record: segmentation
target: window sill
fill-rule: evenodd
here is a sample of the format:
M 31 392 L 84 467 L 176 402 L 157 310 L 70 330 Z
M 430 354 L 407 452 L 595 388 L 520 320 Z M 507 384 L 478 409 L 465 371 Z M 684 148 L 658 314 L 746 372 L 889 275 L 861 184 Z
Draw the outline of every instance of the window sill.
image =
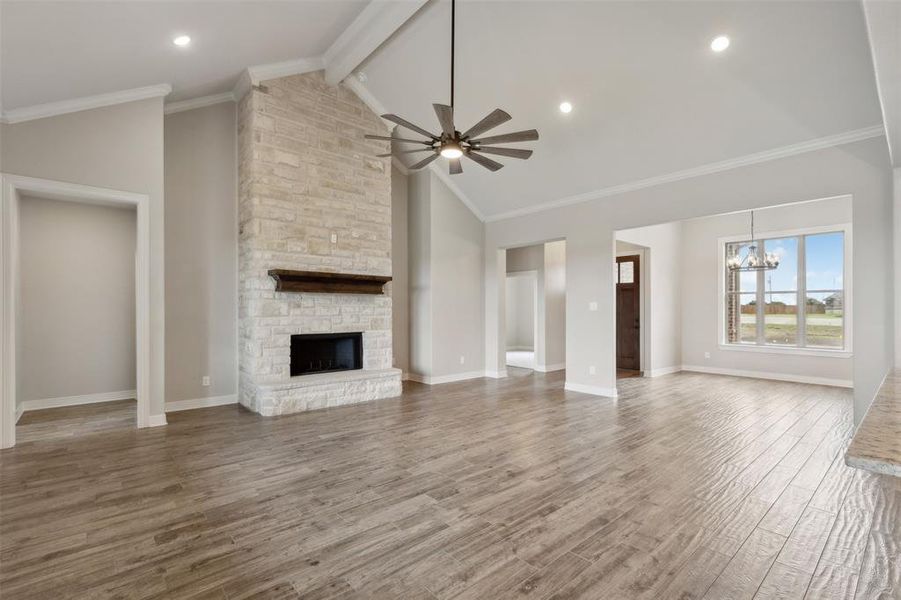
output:
M 726 344 L 721 343 L 718 347 L 722 350 L 730 351 L 749 352 L 772 354 L 780 354 L 804 356 L 817 356 L 835 358 L 849 358 L 853 357 L 853 352 L 846 350 L 836 350 L 821 348 L 800 348 L 773 346 Z

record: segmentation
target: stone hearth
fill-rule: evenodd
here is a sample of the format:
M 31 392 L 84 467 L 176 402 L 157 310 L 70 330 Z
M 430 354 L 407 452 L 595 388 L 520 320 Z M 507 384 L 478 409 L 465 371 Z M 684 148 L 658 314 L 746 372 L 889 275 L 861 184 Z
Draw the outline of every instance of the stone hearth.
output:
M 387 131 L 380 119 L 351 90 L 326 84 L 322 71 L 267 81 L 247 94 L 239 105 L 239 243 L 240 403 L 265 416 L 354 403 L 401 394 L 401 371 L 392 367 L 392 339 L 391 284 L 386 285 L 386 295 L 277 292 L 269 269 L 281 269 L 391 276 L 391 201 L 390 162 L 374 155 L 387 149 L 383 144 L 365 140 L 363 134 Z M 363 332 L 363 370 L 290 376 L 290 339 L 293 334 Z

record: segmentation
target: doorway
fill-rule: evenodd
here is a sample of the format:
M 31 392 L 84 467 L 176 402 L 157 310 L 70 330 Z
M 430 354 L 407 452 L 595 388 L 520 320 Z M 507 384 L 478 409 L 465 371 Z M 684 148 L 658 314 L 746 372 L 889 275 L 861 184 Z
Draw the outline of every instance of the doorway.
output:
M 641 367 L 640 281 L 640 255 L 617 256 L 614 277 L 616 288 L 616 364 L 618 377 L 639 376 Z
M 17 335 L 22 335 L 17 324 L 21 313 L 20 302 L 17 292 L 20 288 L 19 237 L 20 202 L 24 195 L 53 200 L 104 206 L 127 206 L 135 212 L 135 227 L 134 250 L 130 257 L 134 262 L 134 280 L 126 285 L 134 285 L 134 390 L 128 390 L 136 408 L 132 422 L 141 428 L 164 423 L 152 423 L 149 409 L 150 397 L 149 373 L 150 365 L 150 246 L 149 199 L 147 195 L 20 176 L 2 174 L 0 178 L 2 185 L 2 206 L 0 212 L 0 319 L 2 324 L 0 340 L 0 448 L 12 447 L 16 440 L 16 420 L 21 415 L 18 396 L 22 383 L 17 376 Z
M 510 366 L 534 370 L 536 365 L 536 352 L 538 321 L 538 270 L 508 272 L 506 279 L 506 365 Z

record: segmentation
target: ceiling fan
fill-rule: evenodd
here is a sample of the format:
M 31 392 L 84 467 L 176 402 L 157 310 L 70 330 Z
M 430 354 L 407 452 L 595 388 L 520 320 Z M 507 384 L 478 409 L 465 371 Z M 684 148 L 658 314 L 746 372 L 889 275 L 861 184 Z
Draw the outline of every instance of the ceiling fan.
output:
M 497 171 L 505 165 L 483 155 L 490 154 L 525 159 L 531 156 L 532 150 L 499 147 L 494 145 L 513 142 L 532 141 L 539 139 L 538 131 L 533 129 L 485 137 L 478 137 L 486 132 L 510 120 L 512 116 L 500 109 L 496 109 L 474 125 L 462 133 L 455 128 L 454 115 L 455 0 L 451 0 L 451 62 L 450 85 L 450 105 L 433 104 L 442 132 L 436 135 L 394 114 L 385 114 L 381 117 L 400 126 L 425 136 L 429 140 L 417 140 L 374 135 L 364 135 L 368 139 L 383 140 L 424 145 L 426 147 L 398 152 L 394 154 L 407 154 L 419 152 L 431 152 L 430 156 L 409 167 L 412 171 L 421 169 L 441 156 L 449 159 L 449 174 L 462 174 L 461 157 L 465 156 L 491 171 Z M 378 155 L 382 157 L 391 156 L 392 153 Z

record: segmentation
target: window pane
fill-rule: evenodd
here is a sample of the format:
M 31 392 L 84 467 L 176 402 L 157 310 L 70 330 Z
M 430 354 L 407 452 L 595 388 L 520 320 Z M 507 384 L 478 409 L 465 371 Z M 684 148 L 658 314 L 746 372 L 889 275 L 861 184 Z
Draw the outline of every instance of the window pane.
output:
M 754 294 L 726 294 L 726 339 L 728 343 L 756 343 L 756 299 Z
M 806 340 L 808 346 L 843 348 L 843 292 L 837 292 L 808 293 L 806 304 Z
M 620 263 L 620 283 L 625 284 L 630 284 L 634 282 L 634 263 L 630 261 Z
M 792 291 L 797 290 L 798 282 L 797 276 L 798 258 L 798 238 L 794 237 L 765 240 L 764 245 L 764 251 L 769 254 L 775 254 L 780 260 L 779 267 L 773 270 L 764 271 L 765 292 Z
M 842 232 L 836 232 L 806 236 L 805 242 L 806 250 L 806 285 L 808 290 L 834 290 L 843 288 L 843 257 L 844 241 Z
M 791 345 L 797 345 L 797 294 L 766 294 L 764 333 L 766 344 Z

